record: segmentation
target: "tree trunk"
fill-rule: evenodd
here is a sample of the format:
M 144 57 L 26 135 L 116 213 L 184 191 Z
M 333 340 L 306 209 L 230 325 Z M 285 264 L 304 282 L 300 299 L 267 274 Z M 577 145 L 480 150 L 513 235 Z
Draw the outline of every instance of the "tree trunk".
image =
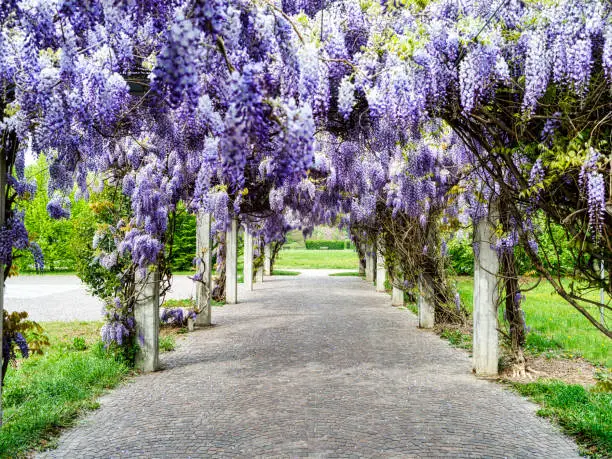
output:
M 226 247 L 225 240 L 226 236 L 224 231 L 221 231 L 216 234 L 217 243 L 216 256 L 216 270 L 214 286 L 212 293 L 212 299 L 219 302 L 225 302 L 226 291 L 225 286 L 226 277 L 225 274 L 226 267 L 225 263 L 226 257 Z
M 519 283 L 519 279 L 514 248 L 502 252 L 500 259 L 500 272 L 503 295 L 501 299 L 504 306 L 504 317 L 508 324 L 509 328 L 509 332 L 507 337 L 512 355 L 512 372 L 516 375 L 524 376 L 526 371 L 526 364 L 523 349 L 525 344 L 526 334 L 526 326 L 523 312 L 520 305 L 522 296 Z M 513 230 L 512 224 L 510 220 L 510 215 L 505 207 L 503 198 L 500 201 L 500 219 L 503 231 L 506 233 Z

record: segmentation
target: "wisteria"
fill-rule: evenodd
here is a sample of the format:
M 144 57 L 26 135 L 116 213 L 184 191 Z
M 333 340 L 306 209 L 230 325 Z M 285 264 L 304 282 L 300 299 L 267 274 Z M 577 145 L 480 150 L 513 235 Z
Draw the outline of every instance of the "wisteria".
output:
M 102 225 L 93 244 L 98 266 L 125 282 L 106 292 L 104 342 L 122 345 L 135 340 L 133 282 L 166 260 L 173 213 L 183 204 L 191 213 L 210 212 L 215 234 L 226 230 L 232 218 L 239 219 L 266 242 L 281 241 L 289 227 L 309 231 L 315 224 L 344 224 L 360 245 L 381 244 L 389 253 L 389 270 L 398 285 L 417 285 L 416 278 L 424 271 L 445 290 L 436 292 L 436 301 L 461 312 L 444 276 L 445 241 L 456 229 L 485 220 L 490 203 L 501 203 L 500 229 L 494 245 L 501 256 L 511 256 L 520 244 L 539 263 L 538 227 L 532 220 L 542 215 L 562 225 L 570 237 L 595 244 L 577 256 L 586 281 L 610 289 L 584 260 L 594 254 L 610 261 L 609 167 L 610 93 L 612 86 L 612 6 L 605 0 L 510 1 L 497 10 L 485 2 L 434 0 L 427 2 L 294 1 L 173 1 L 109 2 L 94 0 L 81 9 L 76 2 L 8 2 L 0 14 L 0 127 L 8 180 L 6 219 L 0 231 L 0 262 L 9 268 L 16 250 L 31 250 L 38 270 L 43 266 L 42 252 L 26 232 L 20 204 L 38 191 L 24 178 L 25 154 L 46 155 L 50 166 L 48 215 L 57 219 L 70 217 L 70 196 L 77 187 L 79 197 L 116 188 L 125 204 Z M 393 244 L 399 235 L 411 234 L 412 249 Z

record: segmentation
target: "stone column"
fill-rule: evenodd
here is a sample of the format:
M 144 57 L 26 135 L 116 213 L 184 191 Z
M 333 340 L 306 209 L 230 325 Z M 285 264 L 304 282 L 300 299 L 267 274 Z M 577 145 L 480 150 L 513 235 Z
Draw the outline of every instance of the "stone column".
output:
M 267 276 L 269 276 L 272 274 L 271 269 L 271 249 L 270 244 L 266 244 L 264 247 L 264 257 L 263 274 Z
M 383 255 L 380 249 L 381 245 L 380 244 L 377 250 L 376 269 L 376 292 L 385 292 L 385 285 L 386 275 L 385 260 Z
M 257 283 L 263 283 L 264 279 L 264 271 L 263 266 L 260 266 L 256 272 L 256 274 L 255 278 Z
M 499 267 L 499 261 L 496 251 L 490 246 L 493 238 L 494 229 L 487 219 L 481 219 L 475 226 L 475 241 L 478 247 L 475 251 L 473 309 L 473 366 L 475 374 L 484 375 L 496 375 L 498 371 L 498 331 L 497 312 L 498 298 L 497 275 Z
M 137 274 L 136 278 L 137 286 L 137 296 L 134 308 L 134 315 L 136 326 L 136 335 L 139 348 L 135 361 L 136 367 L 142 371 L 147 372 L 157 371 L 159 364 L 159 349 L 158 345 L 159 333 L 159 272 L 156 270 L 143 275 Z
M 393 286 L 392 293 L 392 306 L 404 306 L 404 294 L 403 290 L 395 286 Z
M 244 265 L 243 269 L 244 283 L 247 290 L 253 290 L 253 236 L 248 230 L 245 226 L 244 235 Z
M 238 302 L 237 291 L 237 242 L 238 236 L 237 225 L 237 219 L 233 218 L 226 233 L 226 304 L 235 304 Z
M 426 328 L 430 329 L 434 327 L 435 321 L 435 308 L 430 299 L 432 296 L 431 288 L 427 283 L 423 276 L 419 276 L 418 287 L 419 287 L 418 306 L 418 314 L 419 328 Z
M 375 248 L 373 244 L 368 244 L 366 247 L 366 281 L 370 282 L 374 282 L 375 278 L 376 263 L 375 254 L 374 255 Z
M 197 216 L 196 225 L 196 257 L 200 258 L 200 262 L 197 266 L 198 274 L 201 274 L 202 281 L 196 281 L 196 307 L 199 312 L 196 319 L 196 324 L 204 326 L 211 324 L 211 309 L 210 304 L 212 288 L 212 250 L 211 225 L 211 214 L 200 211 Z

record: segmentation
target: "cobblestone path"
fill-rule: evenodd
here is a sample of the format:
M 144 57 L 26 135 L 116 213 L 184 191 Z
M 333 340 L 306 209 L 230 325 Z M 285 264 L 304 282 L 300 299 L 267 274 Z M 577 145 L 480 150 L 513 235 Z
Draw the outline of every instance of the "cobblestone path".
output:
M 175 352 L 163 354 L 164 371 L 138 377 L 102 398 L 101 407 L 60 438 L 58 450 L 46 452 L 47 457 L 304 457 L 524 457 L 563 458 L 578 457 L 575 445 L 544 420 L 535 416 L 535 406 L 496 384 L 472 377 L 468 355 L 453 348 L 430 332 L 418 330 L 412 313 L 391 307 L 389 295 L 377 293 L 365 281 L 352 277 L 330 277 L 324 272 L 306 272 L 297 277 L 275 277 L 255 287 L 255 292 L 240 292 L 243 303 L 212 310 L 215 326 L 188 334 Z

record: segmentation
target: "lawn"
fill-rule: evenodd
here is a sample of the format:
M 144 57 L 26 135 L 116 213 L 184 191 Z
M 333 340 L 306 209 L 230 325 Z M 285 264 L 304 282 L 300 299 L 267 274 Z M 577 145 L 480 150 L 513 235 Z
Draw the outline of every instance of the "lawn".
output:
M 280 250 L 274 268 L 277 269 L 358 269 L 359 263 L 357 253 L 353 250 L 318 250 L 296 249 Z
M 14 457 L 25 456 L 26 452 L 34 448 L 52 444 L 59 429 L 71 425 L 81 412 L 98 407 L 95 399 L 106 390 L 115 386 L 129 374 L 129 368 L 106 354 L 100 344 L 99 331 L 102 324 L 97 322 L 81 322 L 63 323 L 41 323 L 49 336 L 50 344 L 43 356 L 34 356 L 25 360 L 19 360 L 17 368 L 8 368 L 3 394 L 4 424 L 0 432 L 0 457 Z
M 527 347 L 540 352 L 549 350 L 553 351 L 564 350 L 569 356 L 580 355 L 596 364 L 612 367 L 612 341 L 601 333 L 576 310 L 556 294 L 548 283 L 543 281 L 537 288 L 526 293 L 526 298 L 522 306 L 525 312 L 527 324 L 532 329 L 527 338 Z M 457 286 L 462 299 L 467 308 L 471 312 L 473 303 L 472 278 L 468 277 L 458 277 Z
M 612 393 L 586 389 L 578 385 L 569 385 L 559 381 L 540 381 L 532 383 L 512 385 L 516 391 L 540 404 L 542 408 L 536 413 L 541 416 L 550 418 L 557 422 L 566 433 L 575 437 L 583 452 L 598 457 L 611 457 L 612 451 Z

